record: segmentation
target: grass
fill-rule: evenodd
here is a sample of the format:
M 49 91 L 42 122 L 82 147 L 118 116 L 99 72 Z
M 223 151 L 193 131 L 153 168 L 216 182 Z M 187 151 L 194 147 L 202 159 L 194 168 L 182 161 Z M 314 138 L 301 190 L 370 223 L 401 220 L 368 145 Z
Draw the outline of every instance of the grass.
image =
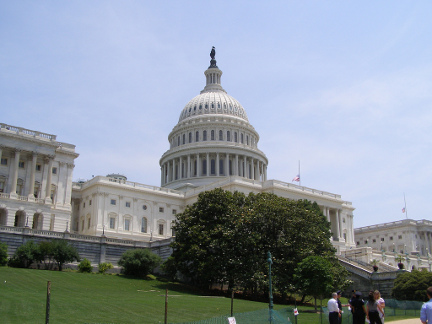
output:
M 203 295 L 192 288 L 182 284 L 152 280 L 135 279 L 117 275 L 83 274 L 84 273 L 23 269 L 0 267 L 0 323 L 43 323 L 45 319 L 47 290 L 47 282 L 51 280 L 51 292 L 50 323 L 164 323 L 165 301 L 165 293 L 168 288 L 168 323 L 181 323 L 211 318 L 229 314 L 231 307 L 231 302 L 230 298 Z M 264 303 L 234 299 L 234 313 L 241 313 L 264 309 L 268 309 L 268 304 Z M 319 315 L 310 311 L 314 307 L 299 306 L 298 324 L 319 324 Z M 386 317 L 386 322 L 419 316 L 412 311 L 401 311 L 396 312 L 396 316 Z M 286 308 L 286 305 L 274 305 L 275 310 Z M 324 307 L 328 300 L 324 300 Z M 325 316 L 323 323 L 327 323 Z

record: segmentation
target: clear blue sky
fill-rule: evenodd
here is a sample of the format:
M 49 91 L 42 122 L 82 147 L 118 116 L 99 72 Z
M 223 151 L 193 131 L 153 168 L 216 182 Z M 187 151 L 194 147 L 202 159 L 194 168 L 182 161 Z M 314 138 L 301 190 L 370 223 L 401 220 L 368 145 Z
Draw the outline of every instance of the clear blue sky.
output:
M 153 185 L 160 185 L 159 157 L 169 148 L 167 136 L 177 122 L 182 108 L 206 85 L 203 73 L 209 64 L 211 47 L 215 46 L 218 65 L 223 72 L 222 83 L 227 92 L 242 103 L 252 124 L 261 136 L 258 146 L 269 157 L 268 178 L 291 182 L 301 161 L 302 185 L 339 194 L 355 206 L 355 227 L 403 219 L 404 192 L 406 196 L 409 219 L 431 219 L 429 200 L 432 195 L 432 108 L 432 1 L 115 1 L 1 1 L 0 5 L 0 122 L 58 135 L 59 141 L 75 144 L 79 154 L 74 171 L 74 180 L 112 173 L 123 173 L 132 181 Z

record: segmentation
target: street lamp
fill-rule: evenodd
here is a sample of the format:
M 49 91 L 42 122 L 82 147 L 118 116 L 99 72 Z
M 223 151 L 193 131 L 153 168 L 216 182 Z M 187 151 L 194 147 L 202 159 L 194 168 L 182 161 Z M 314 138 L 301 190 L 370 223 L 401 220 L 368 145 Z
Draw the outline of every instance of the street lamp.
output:
M 273 317 L 273 297 L 272 293 L 271 274 L 271 265 L 272 263 L 271 254 L 269 251 L 267 254 L 267 261 L 269 265 L 269 323 L 272 323 Z

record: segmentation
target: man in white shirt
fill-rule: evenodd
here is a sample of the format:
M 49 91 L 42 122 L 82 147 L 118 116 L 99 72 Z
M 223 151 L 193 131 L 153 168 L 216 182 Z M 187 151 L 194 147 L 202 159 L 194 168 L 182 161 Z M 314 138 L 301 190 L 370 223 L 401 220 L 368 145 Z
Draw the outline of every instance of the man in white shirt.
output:
M 333 293 L 332 294 L 332 298 L 328 301 L 328 305 L 329 319 L 330 324 L 338 324 L 339 310 L 337 300 L 337 293 L 335 292 Z

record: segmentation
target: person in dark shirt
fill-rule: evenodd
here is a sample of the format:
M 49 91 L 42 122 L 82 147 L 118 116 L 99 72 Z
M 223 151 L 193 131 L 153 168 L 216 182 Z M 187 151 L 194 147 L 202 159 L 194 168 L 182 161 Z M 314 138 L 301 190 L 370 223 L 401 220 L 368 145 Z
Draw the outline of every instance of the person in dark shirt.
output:
M 350 303 L 351 309 L 353 316 L 353 324 L 363 324 L 365 323 L 366 313 L 365 304 L 362 298 L 361 297 L 362 295 L 360 291 L 355 291 L 355 296 L 351 298 Z

